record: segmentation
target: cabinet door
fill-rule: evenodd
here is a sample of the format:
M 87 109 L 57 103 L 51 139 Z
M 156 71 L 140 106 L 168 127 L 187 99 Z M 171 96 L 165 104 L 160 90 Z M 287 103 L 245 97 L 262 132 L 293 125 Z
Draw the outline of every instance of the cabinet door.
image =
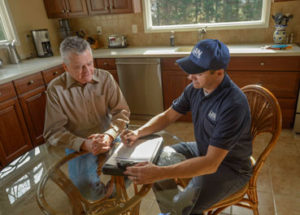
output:
M 2 164 L 4 166 L 32 148 L 32 147 L 23 116 L 20 106 L 16 98 L 0 103 L 0 161 Z
M 117 75 L 117 70 L 109 70 L 109 71 L 112 75 L 117 83 L 119 84 L 118 73 Z
M 112 13 L 132 13 L 133 11 L 133 9 L 132 0 L 111 0 L 110 5 L 111 14 Z
M 26 123 L 28 127 L 29 131 L 30 137 L 34 146 L 40 145 L 40 144 L 44 143 L 43 134 L 44 122 L 45 110 L 46 100 L 45 91 L 45 87 L 43 86 L 24 94 L 20 95 L 19 98 L 23 111 Z
M 89 14 L 92 15 L 106 14 L 109 13 L 109 4 L 108 0 L 87 0 L 87 3 Z
M 75 17 L 88 15 L 87 7 L 86 2 L 85 0 L 65 0 L 67 12 L 68 17 Z
M 106 70 L 112 74 L 117 83 L 119 83 L 118 75 L 117 72 L 116 68 L 115 59 L 111 58 L 98 58 L 96 59 L 95 60 L 95 67 L 98 68 Z
M 65 18 L 67 17 L 65 1 L 63 0 L 44 0 L 44 3 L 48 18 Z
M 164 108 L 165 110 L 169 108 L 172 104 L 173 101 L 181 95 L 185 88 L 190 82 L 191 81 L 187 79 L 187 75 L 182 71 L 162 71 L 163 88 Z M 180 120 L 185 121 L 191 121 L 192 117 L 190 111 L 187 115 L 183 116 Z

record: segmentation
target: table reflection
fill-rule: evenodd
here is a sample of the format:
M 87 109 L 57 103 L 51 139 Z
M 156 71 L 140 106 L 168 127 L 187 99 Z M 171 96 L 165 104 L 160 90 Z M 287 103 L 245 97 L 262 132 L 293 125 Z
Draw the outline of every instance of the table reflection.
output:
M 9 214 L 24 214 L 39 215 L 42 213 L 36 202 L 36 189 L 41 179 L 54 164 L 65 156 L 64 149 L 43 144 L 26 153 L 15 160 L 0 171 L 0 215 Z M 46 198 L 49 204 L 65 214 L 71 214 L 71 207 L 67 197 L 54 182 L 47 184 L 45 191 Z M 167 132 L 163 131 L 156 133 L 163 136 L 165 145 L 171 145 L 179 142 L 181 140 Z M 63 168 L 63 172 L 67 175 L 67 165 Z M 138 127 L 136 126 L 130 126 L 133 129 Z

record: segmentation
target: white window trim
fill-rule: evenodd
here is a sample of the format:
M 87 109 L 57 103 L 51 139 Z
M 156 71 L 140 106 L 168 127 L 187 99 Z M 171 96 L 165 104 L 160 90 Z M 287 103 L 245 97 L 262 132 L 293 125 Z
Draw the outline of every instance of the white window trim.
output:
M 262 19 L 259 21 L 239 22 L 213 23 L 193 24 L 179 25 L 157 26 L 152 26 L 151 14 L 150 9 L 151 5 L 150 4 L 150 0 L 142 0 L 143 6 L 143 13 L 144 27 L 145 33 L 165 32 L 176 31 L 196 31 L 200 28 L 207 27 L 207 30 L 225 30 L 234 29 L 267 28 L 269 25 L 270 11 L 271 5 L 271 1 L 269 0 L 263 0 L 262 15 Z
M 12 40 L 16 40 L 17 44 L 19 43 L 19 39 L 16 33 L 15 25 L 14 25 L 11 14 L 10 9 L 9 9 L 7 0 L 0 0 L 0 15 L 4 29 L 4 33 L 7 39 L 8 40 L 0 41 L 0 45 L 6 44 L 7 42 L 11 42 Z

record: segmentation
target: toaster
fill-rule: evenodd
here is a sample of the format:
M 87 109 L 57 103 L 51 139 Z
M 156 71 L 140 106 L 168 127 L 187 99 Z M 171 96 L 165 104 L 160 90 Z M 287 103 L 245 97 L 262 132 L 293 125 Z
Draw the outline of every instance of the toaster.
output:
M 109 35 L 108 38 L 108 47 L 111 48 L 123 48 L 127 47 L 127 43 L 126 36 L 122 35 Z

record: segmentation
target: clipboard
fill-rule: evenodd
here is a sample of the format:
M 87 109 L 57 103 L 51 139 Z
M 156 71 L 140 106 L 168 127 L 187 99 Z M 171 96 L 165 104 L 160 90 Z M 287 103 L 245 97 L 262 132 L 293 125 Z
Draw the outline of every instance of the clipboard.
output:
M 111 154 L 107 159 L 104 164 L 102 168 L 102 173 L 108 175 L 113 175 L 124 176 L 123 172 L 125 171 L 127 166 L 134 165 L 141 162 L 150 162 L 156 164 L 162 149 L 163 143 L 163 139 L 160 135 L 153 134 L 139 139 L 131 146 L 126 146 L 121 142 L 115 146 Z

